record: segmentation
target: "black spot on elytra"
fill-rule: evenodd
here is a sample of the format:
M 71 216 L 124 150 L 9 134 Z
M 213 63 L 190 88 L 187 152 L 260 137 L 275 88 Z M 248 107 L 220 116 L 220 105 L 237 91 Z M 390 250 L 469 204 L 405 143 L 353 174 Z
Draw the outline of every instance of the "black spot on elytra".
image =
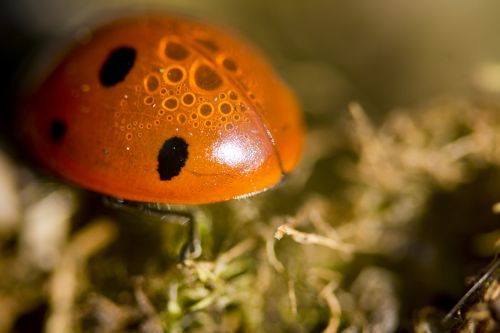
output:
M 99 75 L 99 79 L 102 85 L 106 87 L 111 87 L 123 81 L 132 68 L 134 64 L 136 57 L 136 49 L 129 47 L 123 46 L 113 50 L 103 64 L 100 71 Z
M 167 181 L 180 174 L 181 171 L 184 166 L 186 161 L 188 157 L 188 144 L 183 138 L 179 137 L 173 137 L 166 140 L 163 145 L 158 154 L 158 166 L 157 170 L 160 176 L 160 180 Z
M 59 120 L 54 120 L 51 125 L 49 134 L 51 139 L 54 143 L 58 143 L 61 142 L 64 137 L 66 133 L 66 124 L 63 122 Z

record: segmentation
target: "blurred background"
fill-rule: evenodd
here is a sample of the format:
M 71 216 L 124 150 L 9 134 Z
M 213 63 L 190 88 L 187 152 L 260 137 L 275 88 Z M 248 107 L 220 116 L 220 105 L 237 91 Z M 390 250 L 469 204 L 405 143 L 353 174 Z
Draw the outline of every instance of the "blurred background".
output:
M 472 314 L 441 325 L 440 320 L 487 269 L 499 240 L 498 217 L 491 208 L 500 198 L 498 119 L 500 84 L 500 2 L 486 0 L 358 1 L 317 0 L 305 1 L 265 0 L 242 1 L 224 0 L 129 0 L 119 1 L 3 0 L 0 4 L 1 77 L 0 150 L 0 332 L 136 331 L 149 332 L 336 332 L 411 332 L 458 331 L 471 323 L 494 332 L 498 327 L 499 304 L 494 273 L 462 312 Z M 200 214 L 204 251 L 202 261 L 180 269 L 176 264 L 176 254 L 184 231 L 178 225 L 167 225 L 153 218 L 113 209 L 103 204 L 99 196 L 63 184 L 27 164 L 15 136 L 15 106 L 24 90 L 36 80 L 28 74 L 34 66 L 42 71 L 52 66 L 58 50 L 78 33 L 109 17 L 125 13 L 157 10 L 178 12 L 229 27 L 261 47 L 301 100 L 309 130 L 308 144 L 301 167 L 285 186 L 253 199 L 203 208 Z M 290 227 L 283 241 L 273 240 L 274 230 L 283 225 Z
M 157 9 L 168 10 L 208 19 L 240 32 L 266 51 L 303 100 L 309 114 L 336 113 L 347 101 L 355 99 L 379 112 L 395 107 L 412 105 L 439 93 L 468 90 L 471 76 L 478 65 L 498 59 L 500 48 L 497 43 L 498 15 L 498 4 L 486 0 L 457 2 L 453 0 L 405 2 L 395 0 L 345 2 L 320 0 L 304 3 L 297 1 L 159 1 L 155 0 L 97 1 L 60 1 L 56 0 L 34 1 L 27 0 L 15 1 L 2 1 L 2 37 L 4 48 L 2 55 L 4 62 L 10 64 L 4 70 L 14 70 L 25 53 L 64 39 L 82 27 L 92 27 L 92 23 L 123 12 Z

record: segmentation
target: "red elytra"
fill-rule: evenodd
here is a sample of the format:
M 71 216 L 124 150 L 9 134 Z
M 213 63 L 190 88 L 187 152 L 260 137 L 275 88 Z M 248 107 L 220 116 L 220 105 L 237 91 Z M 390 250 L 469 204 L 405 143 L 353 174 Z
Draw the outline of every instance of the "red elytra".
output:
M 179 204 L 195 204 L 212 203 L 249 195 L 272 187 L 297 165 L 304 145 L 304 127 L 299 107 L 292 93 L 276 74 L 266 59 L 246 42 L 217 28 L 195 21 L 173 16 L 142 16 L 117 20 L 94 31 L 88 39 L 75 45 L 50 75 L 24 104 L 21 110 L 23 133 L 36 158 L 55 173 L 83 187 L 111 196 L 133 201 Z

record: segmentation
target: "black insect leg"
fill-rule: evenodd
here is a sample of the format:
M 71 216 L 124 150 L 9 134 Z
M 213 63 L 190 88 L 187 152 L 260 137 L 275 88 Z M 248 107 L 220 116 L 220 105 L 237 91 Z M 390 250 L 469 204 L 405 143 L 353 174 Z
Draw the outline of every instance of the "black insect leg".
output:
M 189 220 L 186 222 L 188 230 L 188 237 L 185 243 L 182 247 L 179 256 L 179 260 L 182 264 L 186 259 L 193 259 L 199 257 L 201 254 L 201 248 L 200 239 L 197 226 L 196 220 L 193 214 L 189 212 L 189 216 L 186 216 Z
M 202 251 L 200 239 L 198 231 L 197 218 L 194 213 L 193 208 L 188 208 L 181 206 L 174 206 L 150 203 L 145 203 L 132 201 L 128 201 L 110 197 L 106 197 L 104 201 L 109 205 L 116 208 L 130 210 L 136 212 L 140 212 L 170 222 L 177 223 L 187 227 L 187 238 L 185 243 L 181 248 L 179 255 L 179 260 L 182 264 L 186 259 L 193 259 L 199 257 Z

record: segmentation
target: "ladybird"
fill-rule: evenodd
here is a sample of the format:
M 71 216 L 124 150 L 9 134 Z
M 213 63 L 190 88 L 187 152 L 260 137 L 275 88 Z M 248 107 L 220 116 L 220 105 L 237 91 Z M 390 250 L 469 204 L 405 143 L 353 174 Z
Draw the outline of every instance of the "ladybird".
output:
M 118 19 L 95 30 L 88 37 L 77 41 L 45 80 L 23 104 L 21 112 L 22 133 L 35 158 L 45 167 L 64 178 L 85 188 L 114 197 L 132 201 L 192 205 L 218 202 L 251 195 L 275 185 L 298 164 L 303 147 L 305 131 L 298 103 L 292 93 L 261 54 L 246 42 L 218 28 L 194 20 L 173 16 L 143 16 Z

